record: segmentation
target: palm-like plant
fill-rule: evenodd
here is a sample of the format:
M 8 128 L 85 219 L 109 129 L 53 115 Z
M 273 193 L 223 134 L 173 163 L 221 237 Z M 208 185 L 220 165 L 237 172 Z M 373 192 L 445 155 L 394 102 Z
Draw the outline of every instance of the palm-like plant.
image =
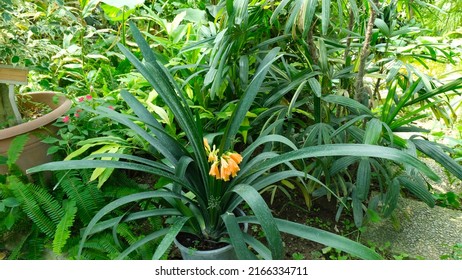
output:
M 186 135 L 187 145 L 171 137 L 142 104 L 127 91 L 122 91 L 121 95 L 137 116 L 128 116 L 106 108 L 97 108 L 95 112 L 124 124 L 149 143 L 162 156 L 156 161 L 131 155 L 107 154 L 93 155 L 88 159 L 48 163 L 28 170 L 29 173 L 47 170 L 59 170 L 103 167 L 136 170 L 159 176 L 169 182 L 162 189 L 137 193 L 123 197 L 108 204 L 97 213 L 85 229 L 80 246 L 81 252 L 91 234 L 116 226 L 123 222 L 162 215 L 175 217 L 170 226 L 147 236 L 126 249 L 118 258 L 123 258 L 139 247 L 154 239 L 165 236 L 153 255 L 154 259 L 160 258 L 181 231 L 197 235 L 199 239 L 229 241 L 235 248 L 239 259 L 256 259 L 255 252 L 265 259 L 281 259 L 283 255 L 283 246 L 280 232 L 284 232 L 340 249 L 364 259 L 378 259 L 379 255 L 362 245 L 340 236 L 308 226 L 274 218 L 259 191 L 270 185 L 287 178 L 296 177 L 306 180 L 319 180 L 304 172 L 296 170 L 290 162 L 296 160 L 317 157 L 349 155 L 386 158 L 414 167 L 436 181 L 439 177 L 414 157 L 398 150 L 370 145 L 326 145 L 297 149 L 293 143 L 283 136 L 263 134 L 239 154 L 233 150 L 240 126 L 258 92 L 272 63 L 279 58 L 278 48 L 272 49 L 262 58 L 258 68 L 232 114 L 223 133 L 204 135 L 199 117 L 192 112 L 185 97 L 168 72 L 159 62 L 134 24 L 130 22 L 133 35 L 144 56 L 144 62 L 139 61 L 125 46 L 118 45 L 124 54 L 150 83 L 172 111 L 179 126 Z M 167 206 L 154 210 L 133 212 L 111 219 L 104 219 L 107 214 L 124 205 L 152 199 L 161 199 Z M 238 224 L 246 222 L 260 224 L 268 241 L 266 246 L 249 234 L 242 232 Z M 256 152 L 257 148 L 267 143 L 281 143 L 291 151 L 279 154 L 273 151 Z M 235 217 L 233 212 L 243 201 L 252 209 L 254 216 Z M 282 165 L 288 167 L 281 171 L 274 171 L 274 167 Z M 117 158 L 119 161 L 103 160 L 108 157 Z M 255 250 L 250 251 L 246 243 Z
M 442 83 L 420 71 L 418 64 L 428 69 L 428 61 L 454 63 L 454 55 L 442 44 L 428 43 L 416 38 L 424 32 L 417 24 L 403 20 L 400 13 L 399 0 L 379 1 L 286 0 L 280 2 L 274 10 L 271 19 L 273 26 L 284 24 L 283 35 L 288 35 L 285 61 L 278 64 L 272 74 L 276 77 L 278 86 L 274 87 L 262 105 L 268 110 L 255 120 L 265 124 L 263 129 L 271 129 L 285 135 L 291 135 L 300 147 L 314 146 L 336 143 L 360 143 L 394 147 L 417 155 L 418 151 L 435 160 L 458 178 L 462 178 L 462 168 L 449 157 L 438 144 L 419 139 L 403 140 L 393 132 L 422 132 L 412 124 L 431 115 L 449 122 L 453 111 L 448 101 L 451 94 L 458 94 L 462 85 L 462 79 Z M 428 183 L 408 169 L 381 159 L 347 156 L 340 158 L 319 158 L 304 167 L 306 171 L 326 184 L 328 189 L 312 181 L 299 187 L 309 206 L 312 196 L 335 195 L 340 199 L 338 217 L 344 207 L 351 203 L 356 224 L 361 227 L 364 214 L 375 210 L 385 216 L 390 214 L 399 195 L 400 186 L 431 206 L 435 203 L 428 191 Z M 377 195 L 369 190 L 376 190 Z M 263 117 L 268 117 L 273 123 Z

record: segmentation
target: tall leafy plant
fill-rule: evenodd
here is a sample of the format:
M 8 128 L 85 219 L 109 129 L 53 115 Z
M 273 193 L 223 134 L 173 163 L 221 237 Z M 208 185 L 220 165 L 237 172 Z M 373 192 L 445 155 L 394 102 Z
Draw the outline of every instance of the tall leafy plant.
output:
M 328 245 L 367 259 L 380 258 L 377 254 L 359 244 L 340 236 L 307 226 L 274 218 L 258 191 L 275 182 L 292 177 L 318 180 L 304 172 L 295 170 L 290 163 L 294 160 L 330 156 L 350 155 L 385 158 L 413 166 L 434 180 L 439 177 L 414 157 L 395 149 L 365 145 L 327 145 L 297 149 L 291 141 L 280 135 L 262 135 L 240 153 L 234 152 L 234 143 L 239 140 L 236 136 L 244 118 L 257 94 L 271 64 L 278 59 L 278 49 L 272 49 L 262 58 L 258 68 L 236 107 L 222 135 L 204 135 L 200 120 L 190 109 L 184 95 L 166 69 L 159 62 L 134 24 L 130 23 L 132 32 L 144 56 L 143 63 L 122 45 L 118 47 L 148 81 L 171 109 L 179 126 L 186 135 L 187 145 L 171 137 L 151 114 L 127 90 L 120 93 L 137 116 L 128 116 L 106 108 L 97 108 L 95 112 L 124 124 L 146 140 L 163 156 L 156 161 L 131 155 L 107 154 L 93 155 L 87 159 L 49 163 L 27 170 L 31 173 L 47 170 L 58 170 L 103 167 L 128 169 L 146 172 L 168 181 L 162 189 L 137 193 L 120 198 L 103 207 L 93 218 L 83 233 L 80 252 L 84 249 L 91 234 L 117 225 L 123 222 L 161 215 L 174 217 L 170 227 L 154 232 L 127 248 L 118 258 L 124 258 L 143 244 L 163 236 L 162 242 L 153 254 L 153 259 L 162 256 L 179 232 L 188 232 L 197 235 L 199 239 L 226 240 L 235 246 L 238 258 L 251 259 L 257 257 L 244 243 L 250 244 L 260 256 L 266 259 L 280 259 L 283 255 L 283 247 L 280 232 L 285 232 Z M 162 200 L 167 207 L 149 211 L 138 211 L 134 209 L 118 218 L 104 219 L 107 215 L 121 206 L 144 200 L 149 201 L 153 199 Z M 248 234 L 241 232 L 237 224 L 245 222 L 260 224 L 266 236 L 266 246 Z M 280 154 L 270 151 L 259 154 L 254 152 L 260 145 L 277 141 L 287 146 L 292 151 Z M 233 211 L 243 202 L 249 205 L 255 216 L 235 217 Z M 288 165 L 288 170 L 274 172 L 273 166 Z M 116 161 L 103 160 L 108 156 L 120 158 Z M 141 128 L 138 123 L 144 124 L 148 130 Z
M 278 82 L 263 103 L 267 110 L 252 125 L 264 124 L 262 131 L 269 129 L 292 136 L 300 147 L 317 146 L 335 143 L 361 143 L 392 147 L 420 156 L 421 152 L 437 161 L 460 177 L 461 171 L 438 144 L 421 139 L 403 140 L 393 132 L 405 131 L 420 132 L 412 123 L 432 115 L 450 122 L 452 110 L 448 101 L 449 97 L 460 90 L 462 79 L 442 83 L 424 73 L 416 64 L 428 67 L 428 61 L 451 63 L 456 62 L 446 46 L 415 39 L 426 31 L 414 22 L 402 19 L 397 1 L 294 1 L 280 1 L 275 8 L 271 18 L 273 26 L 283 26 L 282 34 L 288 35 L 285 60 L 278 64 L 273 74 Z M 387 216 L 391 214 L 401 187 L 408 190 L 431 206 L 435 204 L 430 195 L 426 181 L 407 169 L 383 159 L 345 156 L 338 158 L 319 158 L 305 164 L 306 171 L 323 181 L 330 188 L 326 188 L 313 181 L 305 185 L 297 184 L 305 197 L 306 203 L 310 205 L 312 196 L 337 196 L 339 208 L 338 217 L 345 207 L 353 209 L 356 225 L 361 227 L 364 214 L 377 211 Z M 379 196 L 372 195 L 371 188 L 379 192 Z

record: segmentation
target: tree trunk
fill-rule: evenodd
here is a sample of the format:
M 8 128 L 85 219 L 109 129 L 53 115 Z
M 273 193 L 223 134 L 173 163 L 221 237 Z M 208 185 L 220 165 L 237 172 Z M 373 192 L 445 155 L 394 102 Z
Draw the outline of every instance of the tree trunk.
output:
M 355 100 L 356 100 L 366 106 L 369 106 L 369 96 L 372 92 L 371 89 L 364 86 L 365 67 L 366 65 L 367 59 L 369 55 L 369 49 L 372 38 L 372 34 L 375 20 L 376 16 L 376 12 L 370 3 L 369 5 L 369 14 L 370 14 L 365 34 L 365 38 L 360 55 L 360 60 L 357 78 L 355 85 Z M 373 0 L 374 4 L 378 7 L 378 0 Z

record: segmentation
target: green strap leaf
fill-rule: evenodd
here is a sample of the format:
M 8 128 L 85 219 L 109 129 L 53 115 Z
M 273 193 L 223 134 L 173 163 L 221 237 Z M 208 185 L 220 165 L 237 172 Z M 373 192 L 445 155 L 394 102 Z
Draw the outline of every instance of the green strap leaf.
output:
M 363 259 L 370 260 L 379 260 L 383 258 L 371 249 L 361 244 L 344 237 L 319 229 L 286 220 L 278 219 L 274 219 L 280 231 L 290 234 L 328 246 L 338 249 Z M 245 222 L 257 224 L 261 223 L 256 217 L 248 216 L 238 217 L 237 220 L 242 223 Z
M 170 152 L 178 159 L 184 154 L 186 153 L 183 147 L 165 131 L 164 127 L 157 121 L 141 102 L 138 101 L 132 94 L 125 90 L 121 90 L 121 96 L 127 103 L 137 116 L 145 123 L 155 129 L 150 129 L 154 133 L 161 143 L 165 143 L 165 146 L 169 147 Z
M 238 223 L 237 223 L 235 215 L 231 212 L 227 212 L 221 216 L 226 226 L 227 231 L 229 235 L 231 243 L 233 246 L 237 256 L 241 260 L 257 260 L 256 256 L 249 250 L 244 240 L 243 233 Z
M 434 207 L 435 205 L 435 199 L 425 186 L 414 181 L 410 178 L 403 176 L 399 176 L 398 179 L 402 186 L 403 186 L 418 198 L 428 205 L 430 207 Z
M 97 223 L 106 215 L 116 209 L 126 204 L 136 202 L 142 200 L 156 198 L 161 198 L 170 197 L 174 198 L 185 199 L 185 197 L 177 195 L 173 193 L 165 191 L 148 191 L 125 196 L 114 201 L 108 204 L 96 213 L 90 222 L 82 235 L 82 237 L 79 248 L 78 257 L 79 258 L 82 252 L 85 243 L 88 237 L 93 230 Z M 168 229 L 165 229 L 165 233 L 159 235 L 154 237 L 155 238 L 166 233 Z M 133 244 L 128 250 L 132 248 L 136 244 Z M 127 255 L 132 251 L 126 253 Z
M 244 237 L 244 241 L 256 251 L 260 257 L 266 260 L 271 260 L 271 251 L 262 243 L 258 240 L 252 236 L 246 233 L 243 233 Z
M 378 144 L 378 142 L 382 135 L 382 122 L 378 119 L 374 118 L 367 122 L 366 127 L 364 138 L 364 144 L 369 144 L 374 145 Z
M 171 245 L 179 232 L 180 232 L 186 222 L 189 218 L 190 217 L 179 217 L 174 220 L 174 221 L 168 232 L 157 247 L 152 259 L 154 260 L 158 260 L 161 258 Z
M 362 226 L 364 214 L 363 210 L 363 206 L 362 199 L 358 198 L 358 190 L 356 186 L 353 190 L 352 195 L 352 201 L 353 219 L 356 227 L 359 228 Z
M 395 178 L 389 186 L 385 195 L 384 204 L 382 211 L 383 214 L 385 218 L 390 216 L 397 205 L 399 196 L 400 194 L 400 185 L 398 179 Z
M 295 160 L 329 156 L 348 156 L 371 157 L 388 159 L 403 164 L 407 164 L 414 167 L 434 181 L 438 181 L 440 180 L 439 176 L 435 173 L 425 164 L 414 157 L 400 150 L 392 148 L 373 145 L 361 144 L 329 144 L 325 145 L 306 147 L 295 151 L 291 151 L 275 157 L 271 158 L 264 162 L 253 168 L 253 172 L 259 172 L 264 170 L 268 170 L 278 165 Z M 250 176 L 252 172 L 248 172 L 247 176 Z
M 361 201 L 367 200 L 366 199 L 369 193 L 369 190 L 371 182 L 371 167 L 369 158 L 364 158 L 360 160 L 359 165 L 357 170 L 356 183 L 356 194 L 357 198 Z
M 421 95 L 417 98 L 413 100 L 408 102 L 405 106 L 409 106 L 416 103 L 427 100 L 428 99 L 441 93 L 443 93 L 449 91 L 454 91 L 459 89 L 462 88 L 462 78 L 459 78 L 455 80 L 436 88 L 426 93 Z
M 139 220 L 157 216 L 177 216 L 182 214 L 176 209 L 168 208 L 164 209 L 158 209 L 141 211 L 137 212 L 124 216 L 124 219 L 121 220 L 120 217 L 113 218 L 97 223 L 88 234 L 91 235 L 102 231 L 112 227 L 121 222 L 127 222 Z M 82 228 L 82 234 L 86 229 L 87 228 Z
M 357 110 L 362 114 L 373 115 L 373 113 L 367 107 L 355 100 L 348 97 L 338 95 L 334 95 L 330 94 L 332 95 L 323 96 L 322 99 L 326 102 L 333 103 L 347 107 L 351 108 L 352 109 Z
M 409 139 L 414 143 L 418 150 L 419 150 L 440 164 L 445 168 L 452 174 L 458 178 L 462 180 L 462 166 L 460 165 L 444 152 L 439 144 L 431 142 L 426 140 L 420 139 Z
M 297 150 L 297 148 L 295 144 L 289 139 L 281 135 L 274 134 L 276 135 L 269 135 L 261 137 L 259 137 L 242 152 L 243 161 L 242 165 L 244 165 L 247 161 L 252 153 L 261 145 L 268 143 L 275 142 L 281 143 L 286 145 L 292 149 L 293 150 Z
M 132 252 L 145 244 L 162 236 L 167 234 L 169 232 L 169 228 L 165 228 L 150 234 L 138 241 L 134 243 L 125 250 L 119 255 L 115 258 L 118 260 L 124 259 L 126 257 Z M 80 257 L 80 252 L 79 255 Z
M 280 57 L 277 55 L 279 52 L 279 48 L 274 48 L 268 53 L 260 64 L 254 77 L 236 107 L 227 126 L 224 134 L 222 143 L 220 146 L 220 151 L 225 151 L 230 150 L 231 145 L 239 129 L 261 86 L 272 63 Z
M 269 208 L 266 203 L 258 192 L 254 188 L 249 185 L 242 184 L 235 187 L 233 191 L 243 198 L 250 207 L 255 214 L 265 233 L 266 238 L 268 242 L 268 246 L 271 251 L 273 259 L 283 259 L 283 247 L 281 235 Z
M 374 23 L 379 29 L 382 33 L 384 35 L 387 37 L 390 37 L 390 29 L 386 23 L 382 19 L 378 18 L 376 18 Z
M 327 33 L 330 21 L 330 8 L 331 0 L 322 0 L 322 24 L 321 28 L 322 32 L 322 35 L 327 35 Z

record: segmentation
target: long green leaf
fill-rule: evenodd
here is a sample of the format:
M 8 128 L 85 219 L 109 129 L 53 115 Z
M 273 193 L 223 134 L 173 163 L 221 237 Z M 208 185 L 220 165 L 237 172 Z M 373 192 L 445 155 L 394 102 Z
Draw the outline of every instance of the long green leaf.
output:
M 146 124 L 157 129 L 155 130 L 151 130 L 159 139 L 161 143 L 165 143 L 165 146 L 169 147 L 170 152 L 178 159 L 185 154 L 184 148 L 174 139 L 168 134 L 162 126 L 152 115 L 141 102 L 140 102 L 131 94 L 125 90 L 121 90 L 121 94 L 122 98 L 126 101 L 129 106 L 140 119 Z
M 322 32 L 322 35 L 327 35 L 328 28 L 330 23 L 330 8 L 331 0 L 322 0 L 322 19 L 321 17 L 322 24 L 321 28 Z
M 462 180 L 462 166 L 460 165 L 449 156 L 445 153 L 443 151 L 439 144 L 431 142 L 426 140 L 420 139 L 410 139 L 416 146 L 418 150 L 419 150 L 440 164 L 445 168 L 452 174 L 458 178 Z
M 110 219 L 97 223 L 88 234 L 91 235 L 97 233 L 112 227 L 118 223 L 123 222 L 128 222 L 158 216 L 178 216 L 182 214 L 178 210 L 170 208 L 164 209 L 158 209 L 141 211 L 130 214 L 126 216 L 121 220 L 120 217 Z M 82 235 L 84 231 L 87 228 L 82 228 Z
M 303 7 L 301 7 L 305 10 L 304 13 L 304 29 L 303 38 L 307 38 L 306 37 L 308 33 L 311 28 L 312 23 L 316 10 L 318 4 L 318 0 L 310 0 L 306 1 L 303 1 Z
M 333 138 L 339 134 L 340 133 L 347 129 L 351 126 L 360 121 L 367 118 L 372 118 L 372 116 L 370 115 L 358 115 L 360 116 L 355 116 L 355 117 L 348 121 L 338 128 L 337 129 L 331 136 Z
M 295 88 L 298 88 L 300 84 L 313 77 L 322 73 L 318 71 L 305 70 L 297 74 L 293 79 L 281 84 L 273 91 L 270 94 L 263 104 L 263 106 L 268 107 L 277 106 L 277 102 L 286 94 Z M 271 110 L 272 108 L 268 109 Z
M 400 97 L 399 101 L 393 109 L 388 113 L 387 118 L 387 124 L 389 124 L 393 121 L 409 99 L 417 92 L 423 87 L 422 80 L 420 77 L 418 80 L 411 84 L 412 85 L 408 88 L 407 88 L 403 95 Z M 394 95 L 393 97 L 392 96 L 394 102 Z
M 297 177 L 303 180 L 311 180 L 326 188 L 327 188 L 323 183 L 313 176 L 305 172 L 294 170 L 288 170 L 284 171 L 276 172 L 270 174 L 266 176 L 257 176 L 249 178 L 250 179 L 243 182 L 237 181 L 237 184 L 241 183 L 245 183 L 251 185 L 256 191 L 260 191 L 268 186 L 289 178 Z M 242 201 L 242 197 L 236 197 L 234 200 L 230 201 L 228 206 L 227 211 L 231 211 L 231 210 L 236 208 Z M 229 186 L 231 192 L 233 189 L 233 183 Z M 226 196 L 223 198 L 226 199 Z
M 462 78 L 459 78 L 455 80 L 436 88 L 426 93 L 421 95 L 417 98 L 408 102 L 407 102 L 405 106 L 409 106 L 414 104 L 428 99 L 439 94 L 444 93 L 450 91 L 454 91 L 459 89 L 462 88 Z
M 144 56 L 148 56 L 151 58 L 145 64 L 141 63 L 127 48 L 120 44 L 118 46 L 122 52 L 127 58 L 147 80 L 153 87 L 170 109 L 174 115 L 180 127 L 185 133 L 196 156 L 195 159 L 200 171 L 205 191 L 208 192 L 208 165 L 204 147 L 203 146 L 203 137 L 197 127 L 192 113 L 183 94 L 180 90 L 173 77 L 169 74 L 168 70 L 153 57 L 152 51 L 144 38 L 139 34 L 135 25 L 130 21 L 130 27 L 141 50 Z
M 28 169 L 26 173 L 30 174 L 42 171 L 56 171 L 60 170 L 81 169 L 106 168 L 115 168 L 132 170 L 144 172 L 154 174 L 159 176 L 164 177 L 184 186 L 186 186 L 185 182 L 181 180 L 175 176 L 171 173 L 156 167 L 147 166 L 143 164 L 139 164 L 130 162 L 115 161 L 107 160 L 73 160 L 69 161 L 52 162 L 47 163 Z
M 352 193 L 352 203 L 353 219 L 356 227 L 359 228 L 362 226 L 364 214 L 363 211 L 363 201 L 358 195 L 356 185 Z
M 252 248 L 257 252 L 260 257 L 266 260 L 270 260 L 271 258 L 271 251 L 261 242 L 257 239 L 251 235 L 247 233 L 243 233 L 244 239 L 245 242 Z
M 441 179 L 430 168 L 416 158 L 403 152 L 403 151 L 392 148 L 365 144 L 330 144 L 326 145 L 307 147 L 294 151 L 289 152 L 269 159 L 253 169 L 254 172 L 271 169 L 271 168 L 289 161 L 311 158 L 330 156 L 349 156 L 374 157 L 388 159 L 398 163 L 411 165 L 434 181 L 438 181 Z
M 390 185 L 388 187 L 387 191 L 385 195 L 384 203 L 382 211 L 384 217 L 388 217 L 390 216 L 397 205 L 400 192 L 400 185 L 398 179 L 394 179 Z
M 330 176 L 333 176 L 337 174 L 341 171 L 345 169 L 352 164 L 358 161 L 359 159 L 358 157 L 352 156 L 344 156 L 335 161 L 334 162 L 331 166 L 329 173 Z
M 273 23 L 275 22 L 277 18 L 282 12 L 282 11 L 285 7 L 291 0 L 282 0 L 278 5 L 275 10 L 274 10 L 272 15 L 270 19 L 270 22 Z
M 175 170 L 171 167 L 159 162 L 142 157 L 130 155 L 129 154 L 111 153 L 104 153 L 96 154 L 96 153 L 88 156 L 84 158 L 84 160 L 88 160 L 97 158 L 101 158 L 106 157 L 115 158 L 119 160 L 122 159 L 132 162 L 140 163 L 141 164 L 155 168 L 174 174 Z
M 341 236 L 319 229 L 293 222 L 276 218 L 275 221 L 280 231 L 290 234 L 312 241 L 347 252 L 362 259 L 371 260 L 379 260 L 383 258 L 371 249 L 363 245 Z M 260 223 L 257 218 L 249 216 L 245 216 L 243 217 L 238 217 L 237 220 L 242 223 L 245 222 L 258 224 Z
M 259 137 L 250 145 L 242 152 L 243 162 L 242 166 L 246 162 L 248 158 L 255 150 L 255 149 L 264 144 L 269 143 L 276 142 L 284 144 L 289 147 L 293 150 L 297 150 L 297 148 L 295 144 L 289 139 L 285 137 L 280 135 L 275 134 L 273 135 L 266 135 L 268 136 Z
M 385 37 L 390 37 L 390 29 L 384 20 L 380 19 L 381 18 L 376 18 L 375 20 L 375 24 L 379 29 Z
M 243 233 L 239 225 L 236 220 L 236 218 L 233 213 L 229 212 L 222 214 L 221 216 L 226 226 L 227 231 L 229 235 L 231 243 L 233 246 L 237 256 L 241 260 L 257 260 L 256 256 L 248 249 L 244 241 Z
M 220 151 L 226 151 L 230 150 L 231 145 L 242 123 L 256 96 L 259 91 L 262 84 L 271 65 L 274 61 L 278 59 L 279 48 L 274 48 L 268 53 L 260 64 L 254 77 L 243 95 L 240 100 L 231 117 L 227 126 L 224 134 L 222 143 L 220 146 Z
M 364 144 L 369 144 L 374 145 L 378 144 L 378 142 L 382 135 L 382 123 L 379 119 L 373 118 L 366 124 L 366 128 L 364 138 Z
M 154 260 L 158 260 L 161 258 L 171 245 L 179 232 L 180 232 L 186 222 L 189 218 L 190 217 L 179 217 L 177 218 L 176 218 L 169 230 L 158 246 L 154 254 L 152 259 Z
M 419 199 L 426 203 L 429 207 L 434 207 L 435 205 L 435 199 L 425 186 L 421 185 L 409 178 L 402 176 L 398 177 L 398 179 L 403 187 L 404 187 L 417 197 Z
M 105 116 L 122 124 L 126 126 L 139 135 L 145 140 L 154 148 L 158 151 L 170 161 L 175 164 L 177 160 L 170 149 L 168 143 L 162 142 L 157 138 L 152 135 L 136 124 L 131 120 L 129 116 L 120 113 L 105 107 L 98 107 L 96 111 L 88 107 L 84 107 L 86 111 L 93 112 L 101 116 Z
M 138 241 L 134 243 L 125 250 L 119 255 L 115 258 L 118 260 L 124 259 L 126 257 L 132 252 L 144 245 L 162 236 L 167 234 L 169 232 L 169 228 L 165 228 L 158 231 L 154 232 L 150 234 Z M 79 255 L 80 257 L 80 252 Z
M 254 213 L 262 227 L 268 242 L 268 246 L 271 251 L 273 259 L 282 259 L 283 255 L 283 250 L 282 239 L 277 226 L 273 217 L 266 203 L 261 196 L 252 186 L 242 184 L 237 186 L 232 190 L 243 198 L 250 207 Z
M 147 199 L 158 198 L 164 198 L 168 197 L 182 199 L 186 198 L 170 192 L 164 191 L 148 191 L 146 192 L 136 193 L 131 195 L 125 196 L 114 201 L 108 204 L 96 213 L 95 215 L 89 223 L 82 236 L 79 248 L 78 257 L 80 257 L 85 243 L 88 237 L 93 230 L 96 225 L 104 216 L 118 208 L 126 204 L 136 202 Z M 167 232 L 166 230 L 164 234 Z
M 328 96 L 323 96 L 322 99 L 326 102 L 332 103 L 340 105 L 351 108 L 352 109 L 357 110 L 362 114 L 373 115 L 371 111 L 367 107 L 353 99 L 344 96 L 334 95 L 326 95 Z
M 368 196 L 370 187 L 371 179 L 371 168 L 369 158 L 364 158 L 360 160 L 357 172 L 356 181 L 356 196 L 362 201 L 366 200 L 367 196 Z

